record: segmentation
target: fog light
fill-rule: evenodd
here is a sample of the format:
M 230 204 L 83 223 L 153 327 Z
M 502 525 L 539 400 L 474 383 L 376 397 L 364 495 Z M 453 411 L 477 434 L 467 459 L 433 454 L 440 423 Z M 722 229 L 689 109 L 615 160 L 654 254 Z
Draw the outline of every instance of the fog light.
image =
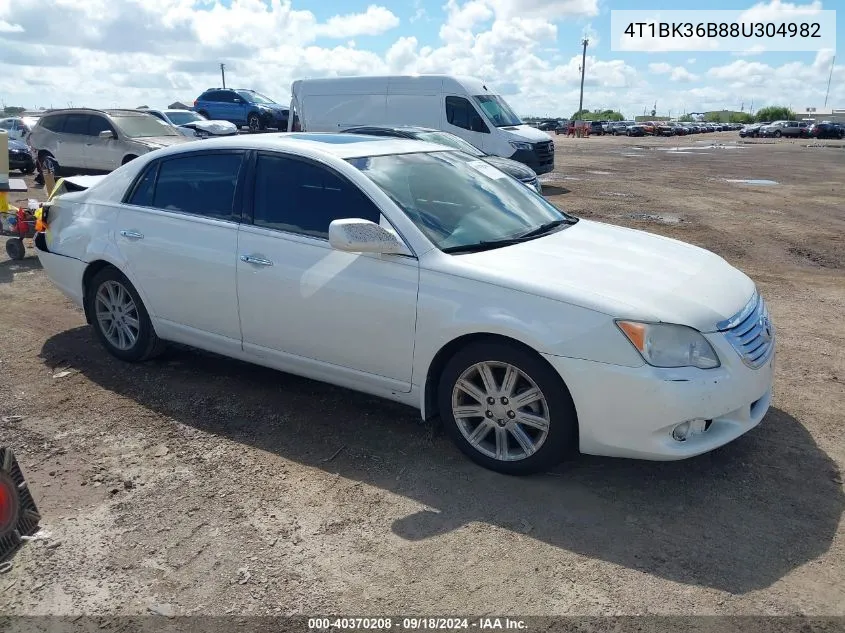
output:
M 708 421 L 701 419 L 695 419 L 693 420 L 685 421 L 674 428 L 672 432 L 672 436 L 676 441 L 683 442 L 691 436 L 706 431 L 709 427 Z
M 690 422 L 684 422 L 675 427 L 672 432 L 672 437 L 677 441 L 682 442 L 686 440 L 689 432 L 690 426 Z

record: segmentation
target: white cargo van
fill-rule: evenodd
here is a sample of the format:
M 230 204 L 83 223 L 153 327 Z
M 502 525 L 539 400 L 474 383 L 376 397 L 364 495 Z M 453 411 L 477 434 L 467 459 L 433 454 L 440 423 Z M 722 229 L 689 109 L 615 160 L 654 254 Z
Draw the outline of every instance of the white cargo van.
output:
M 554 145 L 549 135 L 523 123 L 504 99 L 483 82 L 475 78 L 444 75 L 414 75 L 410 76 L 363 76 L 297 80 L 292 83 L 291 111 L 297 116 L 289 116 L 289 130 L 293 130 L 296 117 L 299 129 L 311 132 L 336 132 L 359 126 L 421 126 L 447 131 L 459 136 L 488 154 L 514 159 L 529 166 L 539 175 L 554 169 Z

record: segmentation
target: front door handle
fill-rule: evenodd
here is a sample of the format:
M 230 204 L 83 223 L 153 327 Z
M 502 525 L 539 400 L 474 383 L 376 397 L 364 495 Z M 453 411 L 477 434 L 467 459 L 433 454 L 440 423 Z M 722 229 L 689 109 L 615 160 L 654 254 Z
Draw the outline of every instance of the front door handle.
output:
M 272 266 L 273 262 L 265 258 L 249 255 L 241 255 L 239 259 L 243 262 L 255 265 L 266 266 Z
M 130 239 L 143 239 L 144 235 L 135 231 L 125 230 L 121 230 L 120 233 L 123 237 Z

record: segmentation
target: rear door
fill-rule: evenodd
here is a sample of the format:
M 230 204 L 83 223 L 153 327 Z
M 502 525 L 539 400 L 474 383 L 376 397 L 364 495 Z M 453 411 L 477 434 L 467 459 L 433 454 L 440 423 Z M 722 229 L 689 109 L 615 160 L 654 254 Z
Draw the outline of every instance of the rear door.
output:
M 149 311 L 156 321 L 162 337 L 226 353 L 240 351 L 240 331 L 237 306 L 235 268 L 238 224 L 243 186 L 243 150 L 211 150 L 179 155 L 152 163 L 139 180 L 125 205 L 121 209 L 117 224 L 117 244 L 143 294 Z

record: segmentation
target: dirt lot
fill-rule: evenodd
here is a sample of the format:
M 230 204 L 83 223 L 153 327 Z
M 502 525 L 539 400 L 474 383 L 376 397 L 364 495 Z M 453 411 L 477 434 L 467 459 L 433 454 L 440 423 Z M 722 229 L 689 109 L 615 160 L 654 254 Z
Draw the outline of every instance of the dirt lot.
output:
M 439 430 L 421 424 L 415 411 L 330 386 L 180 348 L 147 365 L 127 366 L 105 355 L 78 312 L 48 282 L 34 255 L 19 263 L 0 261 L 0 442 L 15 449 L 41 511 L 44 538 L 29 542 L 12 559 L 14 569 L 0 576 L 0 614 L 139 614 L 153 611 L 192 614 L 601 614 L 845 614 L 845 539 L 842 522 L 845 407 L 845 147 L 833 141 L 809 148 L 807 140 L 738 144 L 735 132 L 674 139 L 557 138 L 557 171 L 544 178 L 551 200 L 577 215 L 669 235 L 712 249 L 754 277 L 768 300 L 779 332 L 775 402 L 761 426 L 715 453 L 683 462 L 657 463 L 581 457 L 542 477 L 511 478 L 483 470 L 462 457 Z M 729 179 L 767 179 L 779 184 L 744 184 Z

